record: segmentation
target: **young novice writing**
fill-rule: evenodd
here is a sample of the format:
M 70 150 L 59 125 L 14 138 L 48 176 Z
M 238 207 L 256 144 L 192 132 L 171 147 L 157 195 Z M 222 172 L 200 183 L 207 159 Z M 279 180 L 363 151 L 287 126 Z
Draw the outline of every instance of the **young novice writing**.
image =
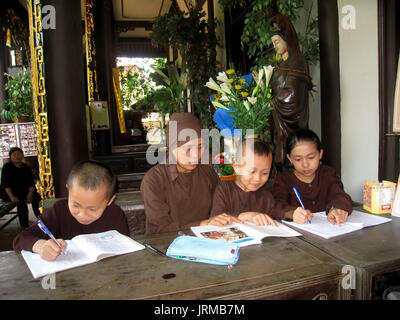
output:
M 266 188 L 265 184 L 269 178 L 272 162 L 272 154 L 268 145 L 260 140 L 254 139 L 247 139 L 242 144 L 242 162 L 237 161 L 232 164 L 236 174 L 236 181 L 223 181 L 217 186 L 213 200 L 213 205 L 209 219 L 202 221 L 200 225 L 214 225 L 221 226 L 230 224 L 233 222 L 243 223 L 245 221 L 251 222 L 257 225 L 277 225 L 273 218 L 279 218 L 274 210 L 275 202 L 273 196 Z
M 84 161 L 78 163 L 72 168 L 67 181 L 68 199 L 60 200 L 55 203 L 52 208 L 48 209 L 39 217 L 61 245 L 61 248 L 45 234 L 40 229 L 37 222 L 19 234 L 13 241 L 13 248 L 16 250 L 26 250 L 39 253 L 42 259 L 51 261 L 56 259 L 59 254 L 66 249 L 66 240 L 72 239 L 75 235 L 105 232 L 109 230 L 116 230 L 122 234 L 129 236 L 129 230 L 126 218 L 124 213 L 120 207 L 113 203 L 115 197 L 116 178 L 110 169 L 103 164 L 92 161 Z
M 284 172 L 275 178 L 273 189 L 273 194 L 277 202 L 280 203 L 280 214 L 289 219 L 301 224 L 305 223 L 312 219 L 312 212 L 318 212 L 325 211 L 329 222 L 333 224 L 341 224 L 346 222 L 348 216 L 352 211 L 352 200 L 350 196 L 344 192 L 342 183 L 340 179 L 336 174 L 333 168 L 326 165 L 320 165 L 320 161 L 323 155 L 323 150 L 318 136 L 311 130 L 302 129 L 289 136 L 286 143 L 287 157 L 295 169 Z M 306 210 L 301 207 L 294 191 L 293 186 L 297 189 Z

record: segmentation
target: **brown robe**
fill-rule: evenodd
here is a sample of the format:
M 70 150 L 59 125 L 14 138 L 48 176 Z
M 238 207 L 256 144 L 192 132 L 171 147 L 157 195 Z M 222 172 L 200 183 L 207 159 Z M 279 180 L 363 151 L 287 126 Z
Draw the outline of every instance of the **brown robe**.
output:
M 295 210 L 300 204 L 293 190 L 293 186 L 297 188 L 305 208 L 314 213 L 323 211 L 328 212 L 333 207 L 344 210 L 351 214 L 352 210 L 352 198 L 344 191 L 342 182 L 336 174 L 334 169 L 326 165 L 321 165 L 316 172 L 314 180 L 310 183 L 305 183 L 299 180 L 292 171 L 287 171 L 277 176 L 275 179 L 273 187 L 273 194 L 277 202 L 280 203 L 280 215 L 285 215 L 288 219 L 292 216 L 285 213 Z
M 146 233 L 156 233 L 174 231 L 186 229 L 192 226 L 199 225 L 201 221 L 209 218 L 214 191 L 219 181 L 218 176 L 211 165 L 198 165 L 192 172 L 186 173 L 178 173 L 176 164 L 158 164 L 147 172 L 142 181 L 141 190 L 145 208 L 146 216 Z
M 215 216 L 224 213 L 237 217 L 241 213 L 250 211 L 268 214 L 271 218 L 278 219 L 283 219 L 283 212 L 276 207 L 276 203 L 274 197 L 267 189 L 266 185 L 265 185 L 256 191 L 245 192 L 233 181 L 222 181 L 217 187 L 214 195 L 212 211 L 210 216 Z
M 45 211 L 40 217 L 44 224 L 55 237 L 57 239 L 69 240 L 78 235 L 83 234 L 98 233 L 111 230 L 115 230 L 125 235 L 129 236 L 129 228 L 125 214 L 119 206 L 113 203 L 107 207 L 101 217 L 97 220 L 88 225 L 80 224 L 71 214 L 68 207 L 68 200 L 63 199 L 58 201 L 50 208 Z M 15 237 L 13 244 L 14 250 L 25 250 L 32 251 L 32 248 L 36 241 L 41 239 L 48 240 L 50 239 L 38 226 L 36 222 Z

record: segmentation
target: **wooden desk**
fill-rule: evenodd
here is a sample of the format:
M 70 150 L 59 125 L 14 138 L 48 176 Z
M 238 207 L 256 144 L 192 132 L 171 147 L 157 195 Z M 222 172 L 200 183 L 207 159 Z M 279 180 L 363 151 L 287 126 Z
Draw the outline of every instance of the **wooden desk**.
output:
M 326 253 L 339 260 L 346 265 L 354 266 L 356 273 L 356 287 L 353 293 L 355 299 L 379 299 L 385 288 L 389 285 L 391 281 L 398 285 L 400 284 L 400 218 L 389 215 L 381 216 L 391 218 L 391 222 L 380 225 L 367 228 L 345 235 L 327 240 L 303 231 L 298 230 L 304 235 L 303 239 Z M 354 210 L 363 211 L 361 207 L 356 207 Z
M 190 299 L 311 299 L 315 298 L 342 299 L 349 298 L 350 291 L 341 288 L 342 265 L 335 259 L 298 238 L 266 238 L 263 244 L 241 248 L 239 262 L 231 268 L 177 260 L 160 256 L 146 249 L 126 255 L 114 257 L 81 267 L 64 271 L 56 274 L 56 290 L 44 290 L 41 285 L 41 279 L 34 279 L 31 274 L 20 253 L 12 251 L 0 252 L 0 299 Z M 146 241 L 165 252 L 172 240 L 176 237 L 176 232 L 156 235 L 135 237 L 139 242 Z M 171 279 L 167 277 L 171 274 L 175 274 Z

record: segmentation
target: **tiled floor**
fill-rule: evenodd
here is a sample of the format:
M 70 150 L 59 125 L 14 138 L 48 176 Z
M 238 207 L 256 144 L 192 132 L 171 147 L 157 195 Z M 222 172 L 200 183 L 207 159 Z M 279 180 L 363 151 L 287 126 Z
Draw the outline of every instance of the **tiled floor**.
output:
M 17 218 L 13 221 L 2 230 L 0 232 L 0 251 L 4 251 L 13 250 L 12 247 L 12 242 L 15 237 L 18 233 L 22 231 L 19 224 L 18 218 Z M 11 217 L 11 215 L 5 215 L 7 216 L 3 216 L 0 220 L 0 226 L 7 222 Z M 36 220 L 36 218 L 33 213 L 29 205 L 29 220 L 31 223 Z

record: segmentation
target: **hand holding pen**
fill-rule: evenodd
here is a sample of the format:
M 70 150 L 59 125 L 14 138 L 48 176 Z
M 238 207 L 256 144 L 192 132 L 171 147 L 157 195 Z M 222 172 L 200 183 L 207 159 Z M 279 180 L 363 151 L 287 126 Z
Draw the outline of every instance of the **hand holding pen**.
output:
M 293 214 L 293 221 L 297 223 L 302 224 L 306 223 L 308 221 L 309 224 L 311 224 L 311 220 L 313 216 L 312 212 L 311 211 L 306 209 L 301 199 L 300 195 L 295 187 L 293 187 L 293 190 L 301 206 L 296 209 Z
M 50 237 L 50 240 L 46 240 L 42 239 L 35 242 L 33 246 L 32 251 L 40 254 L 41 258 L 48 261 L 53 261 L 58 257 L 60 253 L 64 252 L 66 248 L 66 242 L 61 239 L 56 239 L 50 231 L 44 224 L 41 220 L 38 220 L 38 226 L 40 229 L 42 231 Z

